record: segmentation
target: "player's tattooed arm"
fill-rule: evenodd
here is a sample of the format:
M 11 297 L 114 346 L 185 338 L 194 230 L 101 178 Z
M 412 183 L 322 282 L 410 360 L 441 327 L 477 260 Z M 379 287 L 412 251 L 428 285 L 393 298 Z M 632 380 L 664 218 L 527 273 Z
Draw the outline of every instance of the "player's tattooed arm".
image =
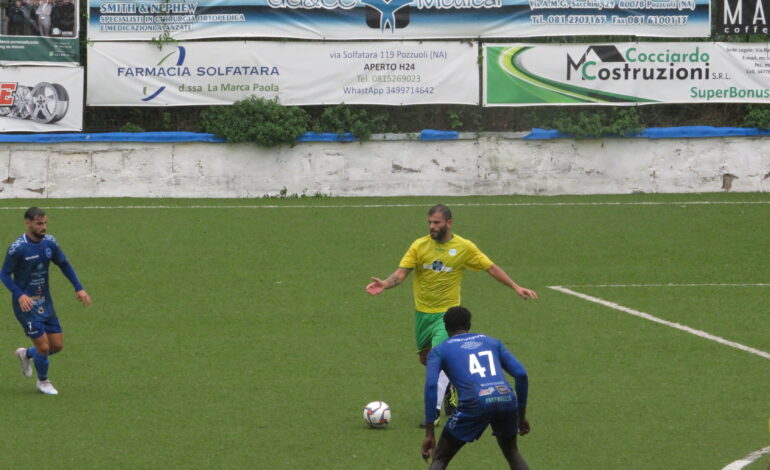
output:
M 379 279 L 375 277 L 371 278 L 372 282 L 366 286 L 366 291 L 372 295 L 376 295 L 387 289 L 395 287 L 401 283 L 408 275 L 412 271 L 409 269 L 400 267 L 389 276 L 389 277 L 384 280 Z

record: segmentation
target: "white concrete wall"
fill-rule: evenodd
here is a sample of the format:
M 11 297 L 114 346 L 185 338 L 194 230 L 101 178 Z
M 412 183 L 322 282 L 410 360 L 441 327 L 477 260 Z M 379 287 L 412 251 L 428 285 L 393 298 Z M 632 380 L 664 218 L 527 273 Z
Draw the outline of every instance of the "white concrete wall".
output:
M 185 143 L 179 144 L 111 143 L 7 144 L 0 147 L 0 198 L 135 197 L 209 197 L 236 198 L 275 195 L 285 188 L 287 194 L 320 194 L 336 196 L 462 195 L 524 194 L 528 195 L 707 192 L 760 192 L 770 190 L 770 138 L 628 139 L 528 141 L 489 135 L 466 140 L 430 142 L 390 138 L 359 143 L 304 143 L 291 148 L 268 149 L 242 144 Z

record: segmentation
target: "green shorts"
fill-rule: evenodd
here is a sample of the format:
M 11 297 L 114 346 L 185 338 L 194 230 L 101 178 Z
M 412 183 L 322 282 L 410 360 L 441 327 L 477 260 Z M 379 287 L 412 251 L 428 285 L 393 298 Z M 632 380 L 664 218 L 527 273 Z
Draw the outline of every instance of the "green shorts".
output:
M 433 348 L 449 337 L 445 327 L 443 319 L 445 312 L 435 313 L 426 313 L 415 310 L 415 324 L 416 344 L 419 351 Z

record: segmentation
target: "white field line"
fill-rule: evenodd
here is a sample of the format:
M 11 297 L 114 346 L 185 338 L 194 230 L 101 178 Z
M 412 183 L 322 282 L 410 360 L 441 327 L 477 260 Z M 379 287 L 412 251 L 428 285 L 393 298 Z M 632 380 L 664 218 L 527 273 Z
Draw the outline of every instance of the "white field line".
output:
M 229 205 L 220 204 L 172 205 L 115 205 L 93 206 L 60 206 L 45 204 L 46 208 L 63 210 L 94 209 L 306 209 L 397 208 L 425 207 L 430 204 L 366 204 L 312 205 L 308 204 L 296 205 L 269 205 L 251 204 Z M 454 207 L 539 207 L 552 206 L 556 207 L 563 206 L 668 206 L 709 205 L 770 205 L 770 201 L 695 201 L 673 202 L 614 202 L 610 201 L 600 202 L 532 202 L 510 203 L 450 203 Z M 15 206 L 13 207 L 0 207 L 0 210 L 25 210 L 30 206 Z M 47 203 L 54 201 L 46 198 Z
M 770 287 L 770 283 L 686 283 L 670 283 L 664 284 L 593 284 L 571 285 L 565 285 L 560 287 L 573 288 L 579 288 L 583 287 L 588 288 L 595 288 L 616 287 L 620 288 L 641 287 L 652 287 L 656 288 L 663 287 Z
M 697 336 L 706 339 L 756 355 L 770 360 L 770 353 L 737 343 L 701 330 L 696 329 L 677 323 L 661 319 L 650 314 L 629 308 L 613 302 L 608 301 L 595 297 L 580 293 L 562 286 L 547 286 L 551 289 L 617 310 L 638 317 L 683 331 Z
M 742 459 L 733 462 L 723 468 L 722 470 L 740 470 L 750 464 L 754 462 L 764 455 L 770 454 L 770 446 L 769 446 L 752 453 Z

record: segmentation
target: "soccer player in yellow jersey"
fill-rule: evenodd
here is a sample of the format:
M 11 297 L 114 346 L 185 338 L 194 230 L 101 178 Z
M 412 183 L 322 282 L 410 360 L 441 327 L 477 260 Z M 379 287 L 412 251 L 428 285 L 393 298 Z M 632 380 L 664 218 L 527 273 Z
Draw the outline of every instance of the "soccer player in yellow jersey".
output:
M 439 204 L 428 210 L 428 222 L 430 234 L 415 240 L 404 255 L 397 269 L 386 279 L 371 278 L 372 282 L 366 286 L 366 291 L 373 296 L 402 283 L 410 273 L 414 270 L 413 291 L 415 303 L 415 312 L 416 340 L 420 362 L 425 365 L 429 351 L 448 337 L 443 322 L 443 314 L 451 307 L 460 305 L 461 291 L 461 281 L 466 268 L 475 271 L 484 270 L 497 281 L 515 290 L 518 295 L 525 299 L 536 299 L 537 295 L 534 291 L 520 286 L 511 279 L 502 268 L 496 265 L 472 242 L 452 233 L 452 214 L 447 206 Z M 439 408 L 449 381 L 443 373 L 439 376 L 437 409 Z

